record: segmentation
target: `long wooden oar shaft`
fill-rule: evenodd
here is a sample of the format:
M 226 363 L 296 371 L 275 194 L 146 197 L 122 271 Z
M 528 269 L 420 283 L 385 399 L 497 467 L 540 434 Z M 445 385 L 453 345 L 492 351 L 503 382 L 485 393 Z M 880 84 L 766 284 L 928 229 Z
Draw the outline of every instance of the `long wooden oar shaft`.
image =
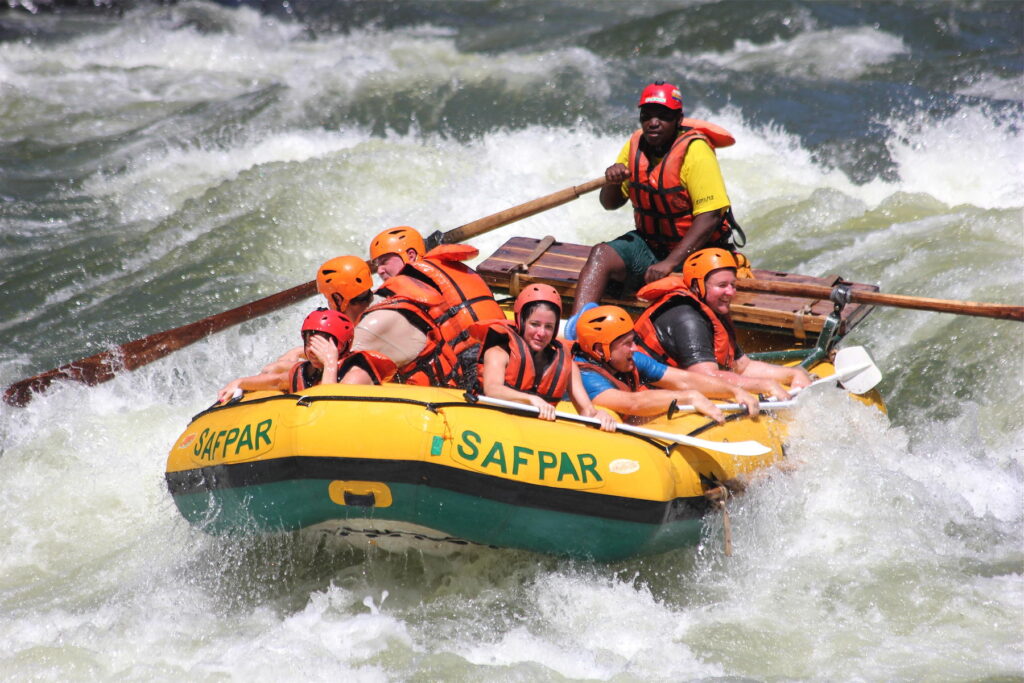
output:
M 119 370 L 133 370 L 154 361 L 210 335 L 242 322 L 264 315 L 316 294 L 315 280 L 292 288 L 199 321 L 122 344 L 115 349 L 69 363 L 10 385 L 4 392 L 4 400 L 11 405 L 23 407 L 31 400 L 33 393 L 44 389 L 57 379 L 68 379 L 92 385 L 111 380 Z M 458 242 L 569 202 L 583 194 L 597 189 L 605 183 L 603 176 L 581 185 L 570 187 L 499 212 L 458 227 L 440 235 L 441 243 Z
M 863 291 L 850 289 L 851 301 L 859 303 L 974 316 L 1024 321 L 1024 307 L 1000 304 L 953 300 L 947 300 Z M 742 278 L 737 280 L 737 290 L 763 292 L 791 296 L 821 299 L 829 299 L 832 289 L 826 286 Z
M 244 305 L 180 327 L 156 333 L 121 345 L 114 350 L 102 352 L 14 383 L 5 390 L 4 399 L 8 404 L 23 407 L 30 401 L 33 393 L 44 389 L 57 379 L 70 379 L 90 385 L 95 385 L 112 379 L 118 371 L 135 369 L 154 361 L 210 335 L 242 322 L 264 315 L 316 294 L 316 281 L 311 281 Z
M 444 234 L 443 243 L 454 243 L 463 241 L 489 231 L 567 203 L 574 200 L 580 196 L 598 189 L 606 183 L 604 175 L 580 185 L 567 188 L 496 213 L 450 230 Z

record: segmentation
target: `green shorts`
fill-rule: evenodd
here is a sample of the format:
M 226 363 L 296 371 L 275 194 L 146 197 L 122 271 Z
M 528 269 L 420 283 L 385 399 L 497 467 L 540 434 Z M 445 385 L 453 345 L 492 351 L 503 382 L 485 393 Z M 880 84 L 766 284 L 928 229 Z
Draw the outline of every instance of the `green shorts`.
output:
M 626 266 L 626 277 L 623 286 L 623 292 L 634 292 L 645 284 L 644 277 L 647 269 L 660 261 L 653 252 L 647 243 L 635 229 L 613 240 L 605 243 L 610 247 L 621 257 Z
M 627 273 L 625 280 L 622 285 L 622 293 L 634 292 L 645 284 L 645 273 L 648 268 L 662 260 L 655 254 L 639 232 L 634 230 L 606 243 L 610 247 L 621 257 L 625 264 Z M 726 237 L 715 243 L 706 244 L 705 247 L 717 247 L 732 251 L 735 247 L 731 245 Z M 675 272 L 681 272 L 681 265 Z

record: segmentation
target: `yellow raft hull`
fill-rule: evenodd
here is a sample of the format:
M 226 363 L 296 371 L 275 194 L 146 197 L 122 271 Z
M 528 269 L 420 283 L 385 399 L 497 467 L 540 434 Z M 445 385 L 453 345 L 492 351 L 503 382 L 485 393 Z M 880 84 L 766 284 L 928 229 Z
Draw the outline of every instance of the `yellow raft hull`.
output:
M 210 533 L 315 529 L 386 547 L 439 550 L 472 543 L 607 561 L 660 552 L 698 543 L 702 517 L 712 505 L 707 491 L 784 460 L 785 421 L 768 416 L 735 419 L 700 432 L 701 439 L 728 441 L 758 440 L 773 449 L 765 456 L 741 457 L 619 433 L 609 434 L 585 425 L 563 421 L 552 422 L 467 401 L 459 390 L 389 385 L 374 387 L 332 385 L 316 387 L 297 395 L 268 392 L 249 393 L 241 402 L 210 409 L 196 416 L 171 449 L 166 468 L 167 484 L 184 518 Z M 709 424 L 709 419 L 693 413 L 647 423 L 647 427 L 686 435 Z M 830 364 L 814 368 L 821 375 L 832 373 Z M 571 413 L 570 404 L 558 408 Z

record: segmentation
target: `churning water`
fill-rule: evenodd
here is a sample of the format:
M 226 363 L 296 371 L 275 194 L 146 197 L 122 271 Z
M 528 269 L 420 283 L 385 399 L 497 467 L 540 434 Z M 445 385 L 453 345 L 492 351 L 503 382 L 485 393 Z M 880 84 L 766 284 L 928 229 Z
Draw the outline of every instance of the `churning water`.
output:
M 369 237 L 391 224 L 446 229 L 602 174 L 635 124 L 636 92 L 653 77 L 680 83 L 688 114 L 726 126 L 739 141 L 718 156 L 755 265 L 881 284 L 882 291 L 952 299 L 1024 303 L 1024 7 L 1015 3 L 696 2 L 353 0 L 335 3 L 137 5 L 119 14 L 0 12 L 0 376 L 3 385 L 131 339 L 189 322 L 311 279 L 315 265 L 336 254 L 365 252 Z M 732 507 L 736 555 L 722 557 L 719 519 L 710 518 L 702 547 L 608 566 L 571 562 L 512 551 L 474 551 L 448 558 L 370 553 L 324 545 L 304 536 L 220 540 L 191 529 L 179 516 L 162 481 L 166 452 L 192 415 L 213 402 L 217 388 L 289 348 L 310 301 L 225 332 L 97 388 L 62 384 L 22 409 L 0 407 L 0 670 L 5 678 L 474 680 L 661 679 L 958 680 L 1024 676 L 1024 340 L 1019 323 L 879 308 L 849 339 L 869 347 L 883 372 L 888 418 L 830 391 L 800 409 L 790 451 L 803 467 L 765 479 Z M 604 212 L 592 195 L 472 241 L 486 255 L 514 233 L 593 243 L 628 229 L 628 211 Z

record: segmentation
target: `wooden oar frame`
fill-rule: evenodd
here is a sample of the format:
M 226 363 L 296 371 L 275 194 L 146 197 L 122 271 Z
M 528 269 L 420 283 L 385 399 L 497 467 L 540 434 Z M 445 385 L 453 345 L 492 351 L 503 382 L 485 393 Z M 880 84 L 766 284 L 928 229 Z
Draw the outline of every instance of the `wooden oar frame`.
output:
M 750 352 L 768 352 L 814 346 L 836 308 L 835 303 L 828 299 L 813 300 L 771 294 L 739 291 L 733 301 L 731 311 L 744 350 Z M 496 292 L 506 292 L 513 297 L 526 285 L 535 282 L 546 283 L 556 288 L 566 300 L 574 298 L 579 273 L 589 255 L 592 247 L 555 241 L 550 237 L 543 240 L 525 237 L 513 237 L 478 266 L 477 271 Z M 837 321 L 837 328 L 828 332 L 838 338 L 844 336 L 866 317 L 874 306 L 847 302 L 832 320 Z M 754 268 L 755 279 L 794 282 L 832 287 L 843 282 L 839 277 L 831 276 L 820 278 Z M 604 297 L 603 302 L 622 306 L 635 313 L 648 304 L 631 295 L 613 295 Z M 878 286 L 846 282 L 853 291 L 878 292 Z

